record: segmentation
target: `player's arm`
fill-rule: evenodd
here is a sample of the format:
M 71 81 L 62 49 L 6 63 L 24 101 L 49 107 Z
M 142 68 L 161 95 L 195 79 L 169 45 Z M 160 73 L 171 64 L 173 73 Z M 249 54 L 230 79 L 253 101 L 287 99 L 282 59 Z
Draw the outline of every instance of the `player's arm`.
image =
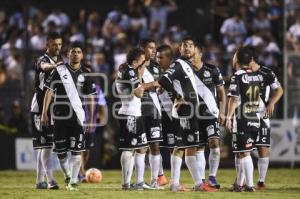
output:
M 219 85 L 221 86 L 217 86 L 217 91 L 219 99 L 220 107 L 220 109 L 218 121 L 220 124 L 224 124 L 225 120 L 226 103 L 226 97 L 224 85 Z
M 178 63 L 176 63 L 167 70 L 165 75 L 164 75 L 160 78 L 158 82 L 162 88 L 169 92 L 170 93 L 177 99 L 183 98 L 175 89 L 173 85 L 173 80 L 179 75 L 180 71 L 180 67 L 177 66 Z
M 41 62 L 40 64 L 40 68 L 44 71 L 50 71 L 60 65 L 64 63 L 62 62 L 60 62 L 53 64 L 46 62 Z
M 154 81 L 152 82 L 146 83 L 142 83 L 142 85 L 144 88 L 144 90 L 152 90 L 160 87 L 160 83 L 159 85 L 158 81 Z
M 234 96 L 230 96 L 232 97 L 229 97 L 228 104 L 228 111 L 226 119 L 226 127 L 231 133 L 232 131 L 232 118 L 236 108 L 237 108 L 238 104 L 238 97 Z
M 47 127 L 49 124 L 49 118 L 47 112 L 48 114 L 48 110 L 51 102 L 54 95 L 54 94 L 53 90 L 49 89 L 47 89 L 44 97 L 43 103 L 43 107 L 41 119 L 42 125 Z
M 268 76 L 267 80 L 267 84 L 269 85 L 272 90 L 272 94 L 270 98 L 266 107 L 266 111 L 265 114 L 267 117 L 272 117 L 274 111 L 274 107 L 277 102 L 279 101 L 283 94 L 283 89 L 276 76 L 274 72 L 271 71 Z
M 225 82 L 221 73 L 218 67 L 214 67 L 216 68 L 213 71 L 213 80 L 216 86 L 217 94 L 218 94 L 220 110 L 219 114 L 218 121 L 220 124 L 224 124 L 225 120 L 226 102 L 226 98 L 225 87 L 224 89 Z

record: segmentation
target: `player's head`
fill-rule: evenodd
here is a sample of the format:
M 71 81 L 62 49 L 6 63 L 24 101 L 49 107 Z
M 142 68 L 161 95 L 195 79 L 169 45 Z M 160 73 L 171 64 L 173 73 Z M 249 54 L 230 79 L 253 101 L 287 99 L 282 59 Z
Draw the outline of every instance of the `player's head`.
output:
M 179 51 L 181 56 L 185 58 L 191 60 L 195 53 L 195 43 L 193 38 L 189 36 L 185 36 L 187 37 L 184 37 L 179 47 Z
M 173 53 L 172 48 L 168 45 L 162 45 L 157 48 L 156 56 L 156 60 L 157 62 L 163 70 L 167 70 L 171 64 L 173 59 Z
M 234 55 L 233 60 L 233 67 L 235 68 L 239 67 L 240 68 L 248 68 L 252 60 L 253 62 L 254 56 L 254 54 L 253 49 L 247 46 L 243 46 L 238 49 Z
M 69 59 L 69 62 L 71 65 L 80 63 L 82 61 L 83 57 L 83 47 L 82 43 L 78 42 L 73 42 L 75 43 L 72 43 L 69 49 L 68 55 Z
M 145 52 L 145 58 L 146 60 L 153 59 L 155 58 L 156 48 L 156 44 L 154 40 L 149 38 L 144 38 L 139 41 L 139 47 L 142 48 Z
M 128 52 L 127 57 L 127 63 L 135 69 L 136 69 L 144 64 L 145 60 L 145 51 L 140 48 L 135 47 L 133 48 Z
M 58 56 L 60 53 L 62 46 L 62 37 L 59 33 L 55 32 L 52 32 L 47 35 L 47 44 L 46 42 L 47 49 L 47 53 L 51 56 Z
M 198 60 L 196 61 L 201 60 L 202 60 L 202 47 L 200 43 L 196 42 L 194 43 L 195 47 L 195 53 L 193 59 L 194 60 Z

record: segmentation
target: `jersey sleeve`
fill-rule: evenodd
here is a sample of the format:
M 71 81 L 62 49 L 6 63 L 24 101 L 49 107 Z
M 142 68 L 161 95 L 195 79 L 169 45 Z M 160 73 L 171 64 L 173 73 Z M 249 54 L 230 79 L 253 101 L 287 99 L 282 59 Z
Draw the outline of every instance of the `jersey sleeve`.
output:
M 225 84 L 225 82 L 221 73 L 218 67 L 214 67 L 213 72 L 213 81 L 216 86 L 226 85 Z
M 234 75 L 231 78 L 231 79 L 228 92 L 228 97 L 233 97 L 231 96 L 238 97 L 240 96 L 240 90 L 237 77 L 238 76 Z
M 50 63 L 49 59 L 47 57 L 43 56 L 41 57 L 37 60 L 35 66 L 36 64 L 36 69 L 38 70 L 42 70 L 41 65 L 44 63 Z
M 266 82 L 266 84 L 270 86 L 272 90 L 274 90 L 281 86 L 279 81 L 278 80 L 277 76 L 276 75 L 273 71 L 269 71 L 271 72 L 267 73 Z
M 45 82 L 44 87 L 46 87 L 46 88 L 51 90 L 54 91 L 57 89 L 58 81 L 60 81 L 60 77 L 56 69 L 54 69 L 51 73 L 48 78 Z
M 132 94 L 134 89 L 138 88 L 140 86 L 140 82 L 133 68 L 125 68 L 127 69 L 122 70 L 124 69 L 118 71 L 118 77 L 116 81 L 116 89 L 119 95 L 121 95 L 124 97 Z
M 96 88 L 96 86 L 94 82 L 90 76 L 86 75 L 84 75 L 85 79 L 83 87 L 83 94 L 86 95 L 93 95 L 97 93 Z
M 174 88 L 173 84 L 173 80 L 177 78 L 179 76 L 181 67 L 176 63 L 175 63 L 166 71 L 166 75 L 165 73 L 159 80 L 159 83 L 163 88 L 169 92 L 174 96 L 177 98 L 181 97 L 179 95 Z

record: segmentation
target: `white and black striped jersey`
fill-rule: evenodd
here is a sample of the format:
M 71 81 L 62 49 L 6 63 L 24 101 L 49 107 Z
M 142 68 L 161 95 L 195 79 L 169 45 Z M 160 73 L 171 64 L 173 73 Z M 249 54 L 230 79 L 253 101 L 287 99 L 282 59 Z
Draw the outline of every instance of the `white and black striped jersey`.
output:
M 151 90 L 146 90 L 144 93 L 143 97 L 141 98 L 142 106 L 142 115 L 145 116 L 150 116 L 157 117 L 157 113 L 159 113 L 153 100 L 150 94 L 155 95 L 157 96 L 156 91 L 155 89 Z M 160 71 L 159 67 L 157 63 L 151 60 L 149 66 L 146 67 L 149 73 L 148 75 L 151 75 L 154 81 L 158 81 L 160 76 Z M 144 75 L 142 79 L 143 83 L 147 83 L 144 78 L 147 78 Z M 158 105 L 160 106 L 159 103 Z M 144 73 L 145 75 L 145 72 Z
M 219 68 L 213 65 L 207 63 L 203 63 L 203 65 L 200 70 L 194 70 L 195 75 L 196 75 L 203 84 L 204 89 L 200 87 L 201 90 L 197 92 L 205 92 L 204 96 L 205 95 L 209 95 L 212 97 L 208 98 L 212 100 L 205 100 L 200 96 L 199 95 L 200 105 L 200 114 L 203 115 L 211 115 L 211 114 L 208 108 L 209 106 L 213 106 L 218 105 L 217 100 L 217 89 L 216 91 L 217 86 L 222 86 L 226 83 L 225 82 L 220 72 Z M 214 100 L 214 102 L 211 101 Z
M 70 108 L 72 108 L 71 103 L 73 99 L 69 99 L 64 85 L 60 75 L 56 68 L 54 69 L 45 83 L 45 88 L 52 90 L 55 94 L 53 105 L 54 105 L 54 114 L 57 116 L 67 116 L 70 112 Z M 82 103 L 82 107 L 84 110 L 84 97 L 88 95 L 92 95 L 97 93 L 95 84 L 92 79 L 88 74 L 90 72 L 86 68 L 82 66 L 78 69 L 74 70 L 67 64 L 65 64 L 65 68 L 69 71 L 70 77 L 67 72 L 61 77 L 67 80 L 73 81 L 78 94 L 80 99 Z M 74 114 L 74 109 L 73 112 Z
M 41 113 L 43 108 L 43 101 L 46 89 L 44 89 L 44 84 L 51 72 L 52 71 L 44 71 L 41 67 L 42 64 L 45 63 L 49 63 L 54 64 L 58 62 L 63 61 L 62 57 L 58 57 L 57 61 L 55 62 L 46 52 L 44 55 L 38 58 L 35 64 L 35 69 L 34 67 L 35 73 L 35 93 L 32 100 L 31 108 L 31 112 L 37 113 Z
M 124 115 L 137 116 L 141 116 L 141 99 L 135 96 L 133 92 L 134 90 L 140 86 L 140 80 L 138 79 L 138 75 L 136 71 L 133 67 L 126 63 L 125 63 L 119 66 L 117 77 L 115 81 L 116 90 L 118 94 L 121 101 L 121 107 L 118 113 Z
M 239 102 L 238 106 L 235 111 L 235 114 L 233 118 L 233 132 L 250 131 L 258 131 L 260 126 L 259 106 L 260 98 L 260 84 L 262 81 L 262 75 L 257 72 L 252 72 L 252 70 L 245 69 L 241 69 L 235 72 L 231 78 L 228 94 L 229 97 L 239 97 Z
M 160 85 L 166 90 L 172 94 L 171 98 L 172 97 L 178 98 L 183 97 L 184 97 L 185 101 L 189 103 L 189 105 L 193 108 L 197 107 L 199 102 L 196 90 L 195 80 L 194 80 L 190 78 L 194 78 L 194 75 L 191 63 L 187 60 L 181 58 L 176 60 L 175 61 L 166 72 L 166 74 L 161 77 L 159 81 Z M 185 114 L 189 115 L 191 110 L 187 108 L 187 113 L 182 113 L 182 115 L 186 115 Z

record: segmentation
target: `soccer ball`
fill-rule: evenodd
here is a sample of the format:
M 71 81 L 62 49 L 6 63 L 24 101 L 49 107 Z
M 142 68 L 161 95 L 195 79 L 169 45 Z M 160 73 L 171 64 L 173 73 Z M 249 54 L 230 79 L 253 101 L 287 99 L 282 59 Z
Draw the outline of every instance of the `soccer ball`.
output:
M 87 170 L 86 173 L 86 178 L 87 182 L 92 183 L 99 183 L 102 179 L 102 175 L 101 171 L 95 168 L 91 168 Z

